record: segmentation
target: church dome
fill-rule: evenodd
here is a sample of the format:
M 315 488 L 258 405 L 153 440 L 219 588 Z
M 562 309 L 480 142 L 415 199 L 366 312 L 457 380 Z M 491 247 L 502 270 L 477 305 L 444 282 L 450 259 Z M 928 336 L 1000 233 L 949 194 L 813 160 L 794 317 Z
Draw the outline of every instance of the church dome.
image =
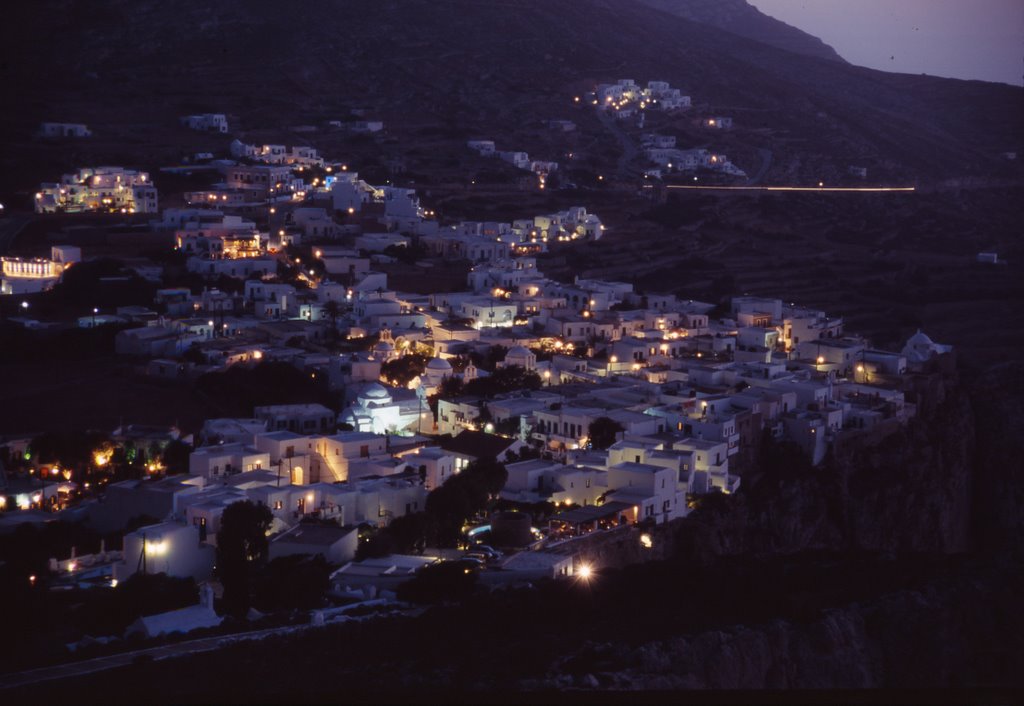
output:
M 362 393 L 361 397 L 372 400 L 378 400 L 391 397 L 390 396 L 386 388 L 379 383 L 373 383 Z
M 526 358 L 533 354 L 528 348 L 520 345 L 516 345 L 509 349 L 506 354 L 506 358 L 510 357 L 519 358 Z
M 935 343 L 925 334 L 919 330 L 907 342 L 907 346 L 915 347 L 918 346 L 931 346 Z
M 452 372 L 452 366 L 448 361 L 441 358 L 433 358 L 427 363 L 426 368 L 428 370 L 440 372 Z

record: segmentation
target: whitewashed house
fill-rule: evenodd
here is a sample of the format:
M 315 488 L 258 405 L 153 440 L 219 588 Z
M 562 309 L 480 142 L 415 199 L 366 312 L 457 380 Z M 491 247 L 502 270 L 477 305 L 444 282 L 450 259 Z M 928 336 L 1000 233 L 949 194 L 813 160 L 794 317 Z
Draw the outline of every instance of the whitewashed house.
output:
M 85 124 L 50 122 L 45 122 L 40 124 L 39 135 L 46 138 L 84 138 L 92 136 L 92 133 Z
M 223 114 L 217 114 L 208 113 L 202 114 L 184 116 L 179 120 L 184 126 L 198 131 L 226 133 L 229 131 L 227 117 Z
M 159 524 L 142 527 L 125 535 L 123 542 L 123 562 L 114 565 L 114 578 L 122 582 L 137 572 L 151 574 L 164 573 L 169 576 L 182 578 L 189 577 L 203 582 L 211 577 L 215 559 L 215 549 L 199 540 L 199 528 L 175 522 L 164 522 Z

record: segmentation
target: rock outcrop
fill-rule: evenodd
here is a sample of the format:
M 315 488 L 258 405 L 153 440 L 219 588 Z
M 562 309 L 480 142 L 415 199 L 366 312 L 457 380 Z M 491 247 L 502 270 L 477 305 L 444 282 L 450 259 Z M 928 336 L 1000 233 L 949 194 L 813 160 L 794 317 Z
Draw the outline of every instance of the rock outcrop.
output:
M 616 642 L 590 643 L 558 660 L 545 678 L 523 684 L 529 688 L 548 688 L 569 684 L 585 690 L 595 682 L 603 689 L 642 690 L 713 689 L 881 689 L 968 688 L 979 685 L 1006 684 L 1007 675 L 1020 675 L 1024 665 L 1024 614 L 1017 610 L 1015 594 L 1023 587 L 1019 570 L 1010 575 L 962 577 L 917 591 L 904 591 L 830 611 L 808 623 L 780 620 L 757 626 L 739 626 L 628 646 Z

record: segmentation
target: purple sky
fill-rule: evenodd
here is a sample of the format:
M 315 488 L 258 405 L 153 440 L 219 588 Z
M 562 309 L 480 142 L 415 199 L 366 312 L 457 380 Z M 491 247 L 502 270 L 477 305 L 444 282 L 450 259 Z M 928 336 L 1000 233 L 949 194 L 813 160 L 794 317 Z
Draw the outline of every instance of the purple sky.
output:
M 747 0 L 763 12 L 820 38 L 835 49 L 842 57 L 854 64 L 882 70 L 909 73 L 925 73 L 938 76 L 995 81 L 1021 86 L 1024 79 L 1024 0 Z

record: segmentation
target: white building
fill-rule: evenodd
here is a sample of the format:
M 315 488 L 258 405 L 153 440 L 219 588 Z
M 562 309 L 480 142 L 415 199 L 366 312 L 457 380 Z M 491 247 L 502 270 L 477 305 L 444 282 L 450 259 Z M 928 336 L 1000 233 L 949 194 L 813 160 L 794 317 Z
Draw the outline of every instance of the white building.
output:
M 396 401 L 390 391 L 380 383 L 372 383 L 360 393 L 352 406 L 344 410 L 339 416 L 341 423 L 351 425 L 355 431 L 379 434 L 400 432 L 410 428 L 423 426 L 425 418 L 429 415 L 429 406 L 419 397 Z M 429 429 L 431 424 L 424 425 Z
M 229 132 L 227 117 L 223 114 L 214 114 L 209 113 L 185 116 L 179 119 L 183 125 L 191 129 L 201 131 L 225 133 Z
M 40 124 L 39 135 L 48 138 L 83 138 L 92 136 L 92 133 L 85 124 L 50 122 L 45 122 Z
M 919 367 L 936 356 L 948 353 L 953 350 L 953 346 L 934 343 L 925 333 L 918 330 L 907 342 L 902 349 L 902 353 L 911 367 Z
M 90 211 L 133 213 L 158 213 L 157 191 L 151 181 L 148 173 L 117 167 L 81 168 L 76 172 L 63 175 L 59 183 L 44 183 L 35 196 L 35 209 L 37 213 L 52 213 L 59 212 L 76 213 Z
M 123 562 L 114 565 L 114 578 L 121 582 L 138 572 L 152 574 L 163 573 L 173 577 L 190 577 L 203 582 L 211 576 L 215 560 L 215 549 L 199 540 L 199 528 L 175 522 L 164 522 L 159 524 L 146 526 L 125 535 L 123 542 Z
M 455 474 L 455 459 L 454 455 L 438 447 L 420 447 L 416 453 L 403 456 L 403 460 L 419 472 L 427 491 L 435 490 Z
M 189 473 L 210 480 L 220 480 L 232 474 L 270 469 L 270 455 L 253 447 L 251 441 L 247 443 L 226 443 L 200 447 L 191 452 L 189 459 Z
M 329 564 L 340 565 L 354 559 L 358 543 L 358 530 L 354 527 L 344 528 L 337 526 L 310 524 L 300 524 L 272 538 L 269 544 L 269 559 L 273 560 L 284 556 L 301 555 L 322 556 Z
M 537 367 L 536 360 L 536 354 L 523 346 L 515 346 L 509 348 L 501 365 L 508 367 L 513 366 L 520 367 L 528 371 L 535 371 Z
M 608 471 L 609 500 L 629 503 L 639 507 L 638 520 L 653 520 L 660 523 L 684 516 L 686 512 L 685 492 L 678 488 L 678 472 L 671 468 L 632 462 L 626 462 L 611 466 Z
M 254 411 L 254 417 L 265 422 L 268 431 L 277 431 L 286 430 L 302 434 L 313 434 L 330 432 L 336 429 L 335 421 L 336 417 L 335 413 L 324 405 L 310 404 L 275 405 L 256 407 Z
M 54 286 L 67 268 L 81 260 L 81 250 L 73 246 L 52 246 L 50 259 L 36 258 L 29 259 L 16 257 L 0 257 L 0 294 L 25 294 L 43 291 Z
M 496 148 L 494 140 L 471 140 L 466 143 L 468 148 L 477 152 L 481 156 L 489 157 L 494 156 Z

